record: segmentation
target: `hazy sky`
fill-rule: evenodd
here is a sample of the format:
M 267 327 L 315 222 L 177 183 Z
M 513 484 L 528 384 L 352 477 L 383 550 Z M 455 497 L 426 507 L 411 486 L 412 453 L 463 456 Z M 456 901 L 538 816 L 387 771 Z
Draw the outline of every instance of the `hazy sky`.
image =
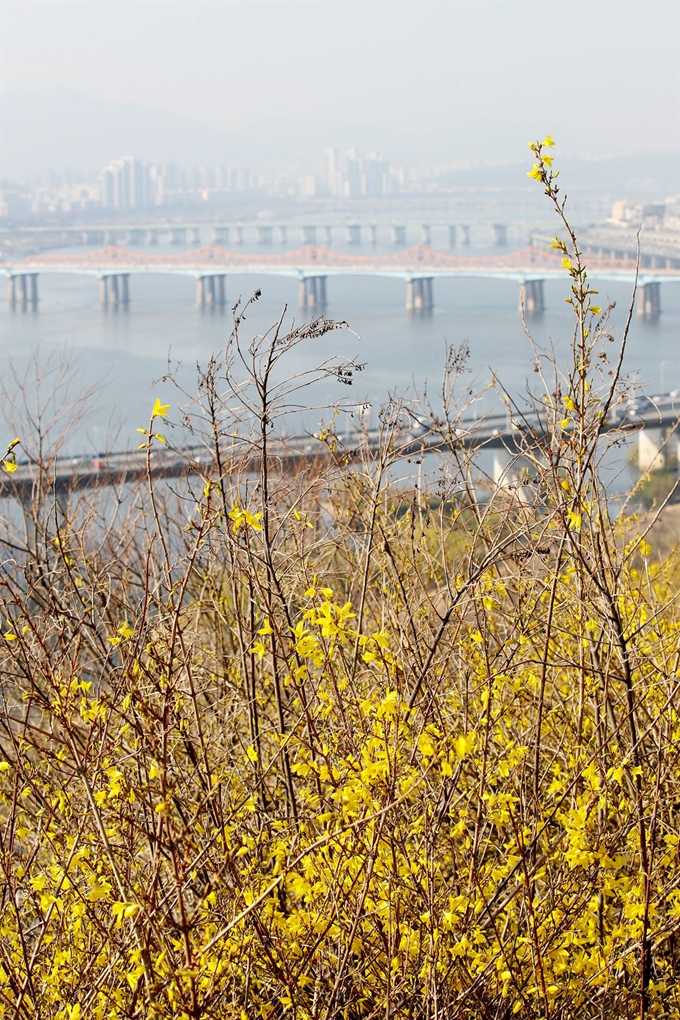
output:
M 458 124 L 480 121 L 480 131 L 493 132 L 495 125 L 530 124 L 563 137 L 574 151 L 593 153 L 660 151 L 679 148 L 680 5 L 664 0 L 539 0 L 476 0 L 469 2 L 350 0 L 235 0 L 175 0 L 98 0 L 2 2 L 2 91 L 70 89 L 100 100 L 140 104 L 188 115 L 218 129 L 236 129 L 273 114 L 309 122 L 329 119 L 357 125 L 452 132 Z

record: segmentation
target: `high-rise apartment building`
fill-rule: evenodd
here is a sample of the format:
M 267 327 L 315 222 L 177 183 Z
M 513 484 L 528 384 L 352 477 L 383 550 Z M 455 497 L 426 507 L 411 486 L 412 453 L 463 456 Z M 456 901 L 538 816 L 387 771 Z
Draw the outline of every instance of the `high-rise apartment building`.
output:
M 307 178 L 301 180 L 301 193 L 307 197 L 314 195 L 328 195 L 347 198 L 374 197 L 386 194 L 390 191 L 390 164 L 376 152 L 371 152 L 365 158 L 356 148 L 348 149 L 341 156 L 335 148 L 329 148 L 324 151 L 323 160 L 323 174 L 316 187 L 312 189 Z
M 364 166 L 362 180 L 362 194 L 369 197 L 374 197 L 387 194 L 389 190 L 389 163 L 376 152 L 368 153 Z
M 363 162 L 359 152 L 355 149 L 348 149 L 345 154 L 345 169 L 344 192 L 345 197 L 352 198 L 359 198 L 362 194 L 362 178 Z
M 323 187 L 324 193 L 336 196 L 342 196 L 344 193 L 344 178 L 339 159 L 337 150 L 333 148 L 329 148 L 324 151 L 324 164 Z
M 102 204 L 107 208 L 119 210 L 137 210 L 146 208 L 149 204 L 150 192 L 150 176 L 148 166 L 132 156 L 125 156 L 111 162 L 101 172 L 102 186 Z

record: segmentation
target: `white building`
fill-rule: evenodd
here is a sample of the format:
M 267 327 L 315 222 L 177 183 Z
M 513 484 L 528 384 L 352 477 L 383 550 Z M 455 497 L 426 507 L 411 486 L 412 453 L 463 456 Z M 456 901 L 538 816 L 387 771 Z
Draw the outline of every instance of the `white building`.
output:
M 620 200 L 613 203 L 610 217 L 608 221 L 612 226 L 627 228 L 636 228 L 641 225 L 648 230 L 677 232 L 680 228 L 680 196 L 666 198 L 663 202 L 649 203 L 634 203 L 627 200 Z
M 393 173 L 387 160 L 383 159 L 378 152 L 371 152 L 365 157 L 355 148 L 348 149 L 340 155 L 335 148 L 327 148 L 323 155 L 323 173 L 318 177 L 307 176 L 300 179 L 300 192 L 303 197 L 330 196 L 349 198 L 376 197 L 390 193 Z
M 141 210 L 151 204 L 150 172 L 148 166 L 132 156 L 125 156 L 111 162 L 101 171 L 102 199 L 105 208 L 120 210 Z

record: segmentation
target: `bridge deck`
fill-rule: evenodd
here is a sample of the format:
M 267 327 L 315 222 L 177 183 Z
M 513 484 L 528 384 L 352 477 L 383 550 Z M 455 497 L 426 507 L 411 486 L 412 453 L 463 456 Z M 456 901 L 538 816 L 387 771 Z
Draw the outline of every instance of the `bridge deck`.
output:
M 7 276 L 35 273 L 74 273 L 100 275 L 150 273 L 174 273 L 194 275 L 217 275 L 224 273 L 303 276 L 374 275 L 405 277 L 477 276 L 523 280 L 565 277 L 566 273 L 559 255 L 541 248 L 531 247 L 501 255 L 475 257 L 449 254 L 420 245 L 400 252 L 382 255 L 357 255 L 338 252 L 312 245 L 276 254 L 256 255 L 226 250 L 216 245 L 207 245 L 192 251 L 170 254 L 152 254 L 109 245 L 95 252 L 75 254 L 43 254 L 4 263 L 1 268 Z M 634 279 L 636 267 L 635 260 L 592 257 L 587 260 L 589 271 L 600 278 Z M 669 267 L 641 271 L 641 282 L 680 280 L 680 269 Z
M 450 437 L 444 439 L 423 425 L 394 435 L 395 453 L 402 458 L 453 447 L 517 451 L 539 425 L 534 415 L 512 421 L 507 411 L 476 419 L 463 419 Z M 146 477 L 146 450 L 112 453 L 95 457 L 57 458 L 52 465 L 48 483 L 58 492 L 126 484 Z M 374 430 L 353 437 L 340 445 L 337 454 L 332 454 L 327 445 L 311 435 L 270 442 L 271 466 L 285 470 L 328 459 L 331 455 L 357 457 L 362 452 L 376 450 L 381 442 L 379 431 Z M 606 424 L 605 429 L 623 428 L 633 434 L 645 428 L 676 427 L 680 419 L 680 392 L 653 398 L 642 397 Z M 208 447 L 195 446 L 182 449 L 154 448 L 151 461 L 152 477 L 171 478 L 191 474 L 209 475 L 214 465 L 213 454 Z M 30 499 L 39 477 L 36 465 L 21 464 L 14 473 L 0 473 L 0 497 L 13 497 L 21 501 Z M 240 468 L 255 472 L 260 469 L 259 454 L 244 440 L 237 457 Z

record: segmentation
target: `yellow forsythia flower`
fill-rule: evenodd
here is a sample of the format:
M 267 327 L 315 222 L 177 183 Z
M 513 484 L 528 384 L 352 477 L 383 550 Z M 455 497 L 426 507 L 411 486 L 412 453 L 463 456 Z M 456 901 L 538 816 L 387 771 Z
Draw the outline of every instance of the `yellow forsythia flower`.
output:
M 170 408 L 171 404 L 161 404 L 160 399 L 157 398 L 154 404 L 152 411 L 152 417 L 160 416 L 167 417 L 167 413 Z

